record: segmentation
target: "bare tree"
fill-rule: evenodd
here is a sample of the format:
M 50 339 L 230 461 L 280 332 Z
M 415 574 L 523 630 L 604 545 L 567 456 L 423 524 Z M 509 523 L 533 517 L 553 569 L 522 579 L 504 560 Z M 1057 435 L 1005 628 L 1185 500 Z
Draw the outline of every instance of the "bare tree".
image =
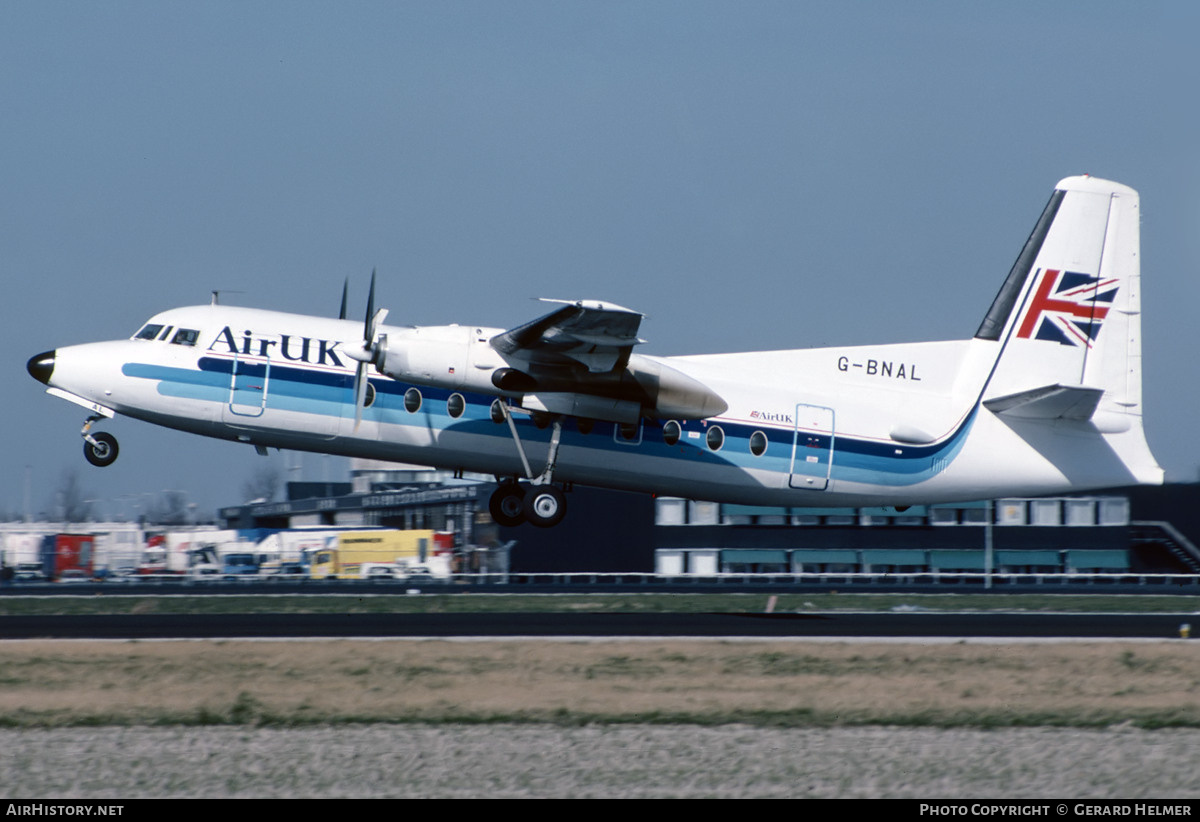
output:
M 80 483 L 77 471 L 73 469 L 66 469 L 63 473 L 59 484 L 55 492 L 55 497 L 50 509 L 60 515 L 61 520 L 68 523 L 83 522 L 92 519 L 92 503 Z
M 243 486 L 243 497 L 248 502 L 270 502 L 275 500 L 282 483 L 282 473 L 279 467 L 273 462 L 266 462 L 255 469 L 251 477 Z
M 189 524 L 189 510 L 188 495 L 186 491 L 178 490 L 164 490 L 151 502 L 146 515 L 147 521 L 163 525 L 184 525 Z

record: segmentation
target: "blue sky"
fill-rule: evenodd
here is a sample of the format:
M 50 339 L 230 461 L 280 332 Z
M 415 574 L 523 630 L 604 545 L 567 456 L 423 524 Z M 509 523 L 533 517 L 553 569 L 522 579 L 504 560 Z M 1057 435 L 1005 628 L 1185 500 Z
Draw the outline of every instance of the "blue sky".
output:
M 1195 479 L 1200 461 L 1193 411 L 1200 403 L 1192 316 L 1200 257 L 1200 120 L 1194 40 L 1200 15 L 1189 3 L 693 2 L 35 2 L 0 4 L 0 269 L 5 287 L 3 343 L 9 441 L 0 475 L 0 511 L 23 511 L 27 475 L 33 513 L 46 509 L 64 472 L 72 469 L 101 506 L 118 513 L 144 494 L 183 488 L 203 512 L 235 502 L 260 460 L 249 447 L 201 440 L 121 419 L 107 426 L 122 442 L 122 459 L 106 470 L 82 462 L 79 408 L 45 396 L 23 369 L 28 356 L 60 345 L 127 336 L 158 309 L 205 302 L 219 288 L 227 302 L 308 313 L 335 314 L 346 276 L 359 313 L 372 267 L 391 323 L 517 325 L 540 313 L 534 297 L 603 298 L 644 312 L 645 353 L 670 354 L 959 338 L 971 336 L 1057 180 L 1084 172 L 1129 184 L 1142 193 L 1146 423 L 1150 445 L 1172 479 Z M 305 456 L 291 476 L 341 478 L 342 462 Z

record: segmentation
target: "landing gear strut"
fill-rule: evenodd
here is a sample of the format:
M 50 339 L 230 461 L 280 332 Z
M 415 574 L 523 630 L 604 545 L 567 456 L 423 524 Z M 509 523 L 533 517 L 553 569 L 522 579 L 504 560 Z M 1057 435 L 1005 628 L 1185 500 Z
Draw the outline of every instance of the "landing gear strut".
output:
M 116 438 L 106 432 L 89 433 L 91 426 L 102 417 L 97 415 L 88 418 L 85 423 L 81 432 L 84 439 L 84 455 L 89 463 L 98 467 L 105 467 L 112 464 L 116 460 L 119 453 L 119 448 Z
M 519 482 L 516 477 L 502 481 L 489 500 L 489 510 L 494 521 L 501 526 L 511 527 L 526 522 L 537 527 L 548 528 L 558 524 L 564 518 L 566 511 L 566 502 L 563 492 L 553 484 L 553 475 L 561 439 L 562 423 L 561 418 L 554 418 L 547 463 L 541 474 L 534 478 L 510 411 L 506 403 L 500 401 L 496 410 L 503 416 L 510 429 L 529 482 Z

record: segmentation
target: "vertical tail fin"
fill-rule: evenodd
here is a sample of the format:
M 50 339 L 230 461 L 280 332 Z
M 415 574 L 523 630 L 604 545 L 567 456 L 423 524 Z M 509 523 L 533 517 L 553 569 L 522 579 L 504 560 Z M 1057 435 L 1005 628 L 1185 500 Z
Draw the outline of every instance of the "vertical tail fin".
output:
M 1141 373 L 1139 197 L 1136 191 L 1120 184 L 1085 176 L 1062 179 L 978 331 L 975 338 L 995 341 L 1001 347 L 982 397 L 985 408 L 1010 418 L 1075 420 L 1107 433 L 1135 432 L 1142 454 L 1124 454 L 1125 462 L 1140 481 L 1161 481 L 1161 474 L 1141 435 L 1142 396 Z
M 1061 181 L 976 336 L 1000 342 L 1003 347 L 984 399 L 1055 385 L 1103 389 L 1103 410 L 1141 414 L 1139 209 L 1137 193 L 1128 187 L 1089 177 L 1072 177 Z

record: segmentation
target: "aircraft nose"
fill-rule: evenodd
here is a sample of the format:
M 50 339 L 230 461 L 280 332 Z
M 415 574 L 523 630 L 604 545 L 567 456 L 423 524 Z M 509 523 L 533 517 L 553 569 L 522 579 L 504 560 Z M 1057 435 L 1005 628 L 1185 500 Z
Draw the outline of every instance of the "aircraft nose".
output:
M 55 362 L 56 352 L 52 350 L 36 355 L 28 360 L 27 365 L 27 369 L 30 375 L 44 384 L 48 385 L 53 373 Z

